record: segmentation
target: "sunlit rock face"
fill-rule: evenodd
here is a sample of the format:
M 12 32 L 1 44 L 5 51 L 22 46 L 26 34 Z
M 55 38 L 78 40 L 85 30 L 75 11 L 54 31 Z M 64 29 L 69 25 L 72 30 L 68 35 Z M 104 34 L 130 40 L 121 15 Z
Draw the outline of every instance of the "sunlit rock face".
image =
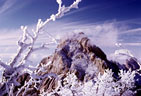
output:
M 106 65 L 106 56 L 104 52 L 98 47 L 96 45 L 92 45 L 90 42 L 90 40 L 82 33 L 78 33 L 80 34 L 75 35 L 71 38 L 64 40 L 60 43 L 55 51 L 55 53 L 51 56 L 42 60 L 39 66 L 39 68 L 43 66 L 41 65 L 45 65 L 45 70 L 44 72 L 40 71 L 39 70 L 38 74 L 43 75 L 47 74 L 48 73 L 53 73 L 57 75 L 64 75 L 64 76 L 69 72 L 75 72 L 76 75 L 80 81 L 83 81 L 89 79 L 87 78 L 91 79 L 95 76 L 100 72 L 102 74 L 107 66 Z

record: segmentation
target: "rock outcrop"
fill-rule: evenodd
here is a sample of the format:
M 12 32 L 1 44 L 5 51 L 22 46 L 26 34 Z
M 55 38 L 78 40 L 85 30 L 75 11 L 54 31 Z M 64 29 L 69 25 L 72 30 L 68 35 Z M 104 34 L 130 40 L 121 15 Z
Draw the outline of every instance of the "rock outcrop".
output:
M 57 75 L 61 75 L 62 74 L 65 76 L 66 73 L 71 72 L 76 72 L 76 76 L 78 77 L 80 81 L 82 81 L 84 80 L 86 75 L 90 76 L 90 78 L 92 78 L 98 74 L 100 71 L 101 75 L 107 67 L 106 63 L 107 59 L 105 54 L 100 48 L 95 45 L 90 44 L 90 40 L 82 33 L 81 33 L 78 35 L 73 36 L 73 38 L 65 40 L 59 44 L 54 54 L 53 55 L 48 57 L 49 58 L 44 58 L 41 62 L 38 68 L 42 67 L 44 64 L 46 67 L 44 72 L 40 71 L 38 71 L 39 76 L 40 75 L 44 75 L 49 73 L 53 73 Z

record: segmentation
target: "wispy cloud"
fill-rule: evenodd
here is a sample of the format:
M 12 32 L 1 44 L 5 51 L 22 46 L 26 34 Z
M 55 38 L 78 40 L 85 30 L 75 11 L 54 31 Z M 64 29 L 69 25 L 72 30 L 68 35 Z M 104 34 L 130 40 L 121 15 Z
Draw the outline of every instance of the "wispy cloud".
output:
M 12 7 L 13 7 L 17 0 L 4 0 L 4 2 L 2 6 L 0 8 L 0 14 L 4 13 L 5 12 L 11 8 Z
M 20 33 L 19 29 L 1 29 L 0 32 L 0 58 L 2 58 L 2 60 L 6 61 L 10 59 L 16 52 L 17 50 L 17 46 L 16 46 L 18 39 L 20 35 Z
M 128 30 L 125 31 L 120 33 L 120 34 L 124 34 L 131 33 L 140 32 L 141 34 L 141 28 L 137 28 Z
M 48 42 L 49 42 L 50 39 L 47 36 L 47 32 L 53 36 L 54 38 L 59 39 L 66 37 L 68 37 L 74 33 L 83 32 L 91 39 L 94 44 L 104 46 L 114 46 L 114 45 L 117 41 L 117 33 L 118 31 L 116 27 L 111 23 L 112 24 L 107 24 L 107 23 L 99 25 L 91 24 L 81 24 L 77 25 L 77 23 L 69 23 L 57 22 L 53 22 L 46 26 L 43 30 L 44 33 L 40 35 L 38 40 L 36 44 L 37 44 L 37 46 L 43 43 Z M 7 58 L 3 60 L 7 60 L 13 56 L 14 56 L 18 48 L 17 43 L 17 42 L 21 36 L 22 35 L 22 31 L 19 29 L 1 29 L 0 32 L 0 56 L 2 59 L 5 58 Z M 44 52 L 40 52 L 41 55 L 45 57 L 46 56 L 48 56 L 48 54 L 53 52 L 55 48 L 56 47 L 50 46 L 52 48 L 49 50 Z M 37 59 L 39 58 L 35 58 L 39 56 L 35 56 L 35 54 L 33 54 L 34 60 L 39 60 L 43 58 Z M 31 29 L 32 26 L 33 28 L 33 25 L 28 28 Z M 56 26 L 55 28 L 53 27 Z M 30 30 L 28 31 L 30 32 Z
M 49 42 L 50 39 L 46 36 L 49 36 L 45 33 L 48 33 L 54 37 L 54 38 L 59 39 L 64 38 L 64 39 L 68 37 L 74 33 L 84 32 L 87 36 L 91 39 L 92 43 L 96 44 L 98 46 L 107 48 L 111 47 L 110 48 L 116 47 L 115 45 L 118 41 L 118 43 L 122 43 L 123 46 L 141 46 L 141 43 L 139 42 L 133 41 L 135 42 L 121 41 L 120 41 L 119 37 L 119 33 L 121 33 L 122 30 L 114 23 L 93 24 L 81 24 L 78 22 L 73 22 L 69 23 L 65 22 L 66 23 L 57 21 L 55 22 L 49 23 L 43 30 L 43 34 L 40 35 L 38 40 L 37 42 L 37 46 L 43 43 Z M 16 44 L 20 37 L 22 33 L 23 32 L 19 29 L 6 29 L 4 30 L 0 30 L 0 50 L 3 50 L 1 51 L 0 52 L 0 56 L 4 58 L 4 56 L 8 57 L 9 54 L 10 58 L 12 56 L 16 53 L 17 49 L 18 48 Z M 51 45 L 51 50 L 47 51 L 44 51 L 47 52 L 43 55 L 44 52 L 43 52 L 39 53 L 44 56 L 45 56 L 49 55 L 47 54 L 53 52 L 55 47 L 52 47 Z M 135 31 L 141 30 L 139 29 L 132 29 L 134 30 L 130 30 L 130 32 Z M 33 28 L 34 25 L 30 26 L 29 27 L 29 32 L 31 32 L 30 29 Z M 34 59 L 37 59 L 38 56 L 35 56 L 36 54 L 33 55 Z M 125 34 L 121 34 L 120 35 L 124 35 Z M 129 31 L 128 29 L 127 31 Z
M 101 46 L 114 47 L 117 42 L 122 43 L 121 42 L 124 43 L 126 45 L 140 46 L 140 43 L 135 41 L 135 43 L 131 42 L 131 43 L 127 41 L 126 43 L 122 41 L 120 42 L 119 36 L 120 35 L 125 35 L 122 33 L 129 33 L 136 32 L 141 30 L 140 28 L 127 30 L 128 31 L 124 30 L 124 32 L 120 32 L 123 31 L 121 27 L 121 30 L 115 23 L 111 23 L 95 24 L 79 24 L 79 22 L 73 22 L 69 23 L 65 22 L 66 23 L 62 22 L 57 21 L 59 22 L 53 22 L 47 25 L 43 30 L 44 33 L 40 37 L 38 41 L 38 43 L 50 41 L 49 40 L 47 37 L 47 36 L 46 32 L 50 33 L 50 34 L 55 37 L 53 38 L 60 39 L 63 37 L 69 37 L 71 34 L 76 33 L 83 32 L 91 39 L 94 44 Z M 6 29 L 7 30 L 0 30 L 0 46 L 7 46 L 13 44 L 11 45 L 15 45 L 16 41 L 19 39 L 20 35 L 23 32 L 19 29 L 14 29 L 10 30 Z M 29 29 L 33 28 L 34 25 L 30 26 L 28 27 L 30 27 Z M 55 29 L 54 27 L 55 25 Z
M 134 42 L 136 43 L 122 43 L 122 45 L 127 46 L 141 46 L 141 41 L 140 43 Z
M 19 10 L 24 7 L 28 4 L 29 4 L 35 0 L 3 0 L 1 1 L 0 10 L 0 16 L 7 13 L 12 13 L 15 11 Z M 8 15 L 9 15 L 10 14 L 8 14 Z
M 55 35 L 57 39 L 58 37 L 58 39 L 63 37 L 64 38 L 63 36 L 67 37 L 71 36 L 69 35 L 73 33 L 83 32 L 91 39 L 94 44 L 102 46 L 115 46 L 115 44 L 118 40 L 118 31 L 121 31 L 113 24 L 115 23 L 111 23 L 97 24 L 80 24 L 76 22 L 68 24 L 69 23 L 64 24 L 66 23 L 57 22 L 55 25 L 56 26 L 54 29 L 53 25 L 54 27 L 54 24 L 53 23 L 46 27 L 48 28 L 45 28 L 46 32 L 48 32 L 52 34 L 54 37 Z

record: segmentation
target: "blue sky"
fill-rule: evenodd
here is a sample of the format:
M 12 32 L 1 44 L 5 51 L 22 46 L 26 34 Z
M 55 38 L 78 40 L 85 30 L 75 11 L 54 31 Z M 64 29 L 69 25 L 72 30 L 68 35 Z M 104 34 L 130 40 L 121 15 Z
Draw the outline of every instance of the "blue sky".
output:
M 74 9 L 67 13 L 63 18 L 59 19 L 54 22 L 50 23 L 46 26 L 46 31 L 57 38 L 61 38 L 64 34 L 70 34 L 73 32 L 80 32 L 82 31 L 91 38 L 94 43 L 102 48 L 107 54 L 114 52 L 114 50 L 118 49 L 115 45 L 115 43 L 122 43 L 124 48 L 130 49 L 133 54 L 140 58 L 141 58 L 141 50 L 140 52 L 141 46 L 141 0 L 82 0 L 82 1 L 79 5 L 79 9 L 76 10 Z M 28 25 L 29 29 L 30 29 L 35 26 L 36 22 L 40 17 L 43 21 L 44 20 L 49 17 L 53 12 L 53 14 L 57 13 L 58 5 L 55 0 L 0 0 L 0 53 L 0 57 L 2 58 L 10 56 L 15 53 L 17 48 L 16 45 L 17 40 L 18 40 L 22 33 L 20 30 L 20 26 L 23 25 Z M 65 5 L 67 6 L 71 4 L 74 0 L 62 0 Z M 42 36 L 41 39 L 45 38 L 45 36 Z M 40 39 L 39 42 L 43 42 Z
M 80 9 L 70 12 L 70 14 L 64 17 L 63 20 L 78 21 L 92 23 L 110 21 L 110 20 L 123 21 L 135 19 L 140 19 L 141 15 L 141 1 L 139 0 L 82 0 L 82 1 L 79 5 Z M 17 28 L 21 26 L 22 25 L 28 25 L 36 23 L 38 18 L 45 19 L 51 15 L 52 13 L 56 13 L 57 12 L 57 8 L 58 6 L 55 0 L 0 0 L 0 28 Z M 72 3 L 75 0 L 63 0 L 66 6 Z

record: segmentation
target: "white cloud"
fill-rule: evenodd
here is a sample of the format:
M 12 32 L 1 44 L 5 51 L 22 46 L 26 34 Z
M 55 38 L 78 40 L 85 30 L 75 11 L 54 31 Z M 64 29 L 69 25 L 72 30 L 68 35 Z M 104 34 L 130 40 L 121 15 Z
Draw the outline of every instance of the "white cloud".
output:
M 141 32 L 141 28 L 136 28 L 134 29 L 127 30 L 124 32 L 119 33 L 121 34 L 126 34 L 130 33 Z
M 4 13 L 5 12 L 12 7 L 13 7 L 13 6 L 16 2 L 18 0 L 5 0 L 4 3 L 0 8 L 0 14 Z
M 141 46 L 141 41 L 140 43 L 134 42 L 136 43 L 122 43 L 122 45 L 129 46 Z
M 46 32 L 47 32 L 55 38 L 57 39 L 66 38 L 73 34 L 74 33 L 84 32 L 87 36 L 91 39 L 92 43 L 96 44 L 97 46 L 110 48 L 116 47 L 115 44 L 116 43 L 120 41 L 118 38 L 119 34 L 122 30 L 116 26 L 117 25 L 113 23 L 95 24 L 81 24 L 78 22 L 73 22 L 69 23 L 65 22 L 60 22 L 56 21 L 56 22 L 49 23 L 43 30 L 43 34 L 41 34 L 36 44 L 37 44 L 36 46 L 40 45 L 42 43 L 49 42 L 50 39 L 47 36 Z M 2 30 L 1 28 L 0 33 L 0 56 L 3 58 L 7 58 L 13 56 L 16 52 L 18 47 L 16 46 L 17 42 L 22 34 L 22 31 L 19 29 L 8 29 Z M 138 42 L 133 43 L 127 42 L 128 43 L 123 42 L 122 45 L 129 46 L 141 46 L 141 43 L 136 43 Z M 51 50 L 47 50 L 47 52 L 42 56 L 48 56 L 48 52 L 49 53 L 53 52 L 55 48 L 54 46 L 50 46 L 51 48 Z M 34 53 L 33 60 L 38 59 L 36 55 Z M 31 29 L 34 25 L 30 26 L 29 27 L 29 33 Z M 40 54 L 44 53 L 45 52 L 41 52 Z
M 119 31 L 117 27 L 112 23 L 96 24 L 79 24 L 78 22 L 72 23 L 67 23 L 55 22 L 57 23 L 53 23 L 47 26 L 44 30 L 49 33 L 53 35 L 54 37 L 55 35 L 57 39 L 58 37 L 58 39 L 63 37 L 64 39 L 64 35 L 66 37 L 70 36 L 70 34 L 75 33 L 83 32 L 91 39 L 94 44 L 102 46 L 107 46 L 111 47 L 116 45 L 115 44 L 118 40 L 118 31 Z M 55 29 L 54 27 L 55 25 Z
M 14 14 L 12 13 L 18 10 L 19 10 L 24 7 L 28 4 L 29 4 L 35 0 L 1 0 L 0 4 L 1 2 L 0 7 L 0 19 L 2 19 L 6 17 L 7 16 L 10 16 L 9 13 L 12 14 L 10 13 Z M 8 12 L 8 15 L 7 14 Z
M 1 29 L 0 32 L 0 46 L 12 46 L 16 45 L 16 42 L 19 38 L 21 31 L 18 29 Z

